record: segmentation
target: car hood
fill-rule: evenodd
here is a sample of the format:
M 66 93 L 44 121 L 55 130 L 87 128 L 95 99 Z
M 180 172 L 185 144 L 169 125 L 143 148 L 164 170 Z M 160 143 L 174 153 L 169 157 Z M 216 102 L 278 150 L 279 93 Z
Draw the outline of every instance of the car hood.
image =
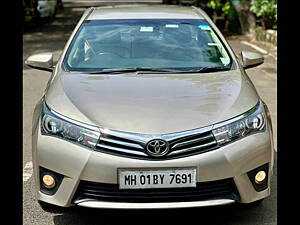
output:
M 189 74 L 139 74 L 135 73 L 117 74 L 87 74 L 58 72 L 54 77 L 46 93 L 46 101 L 49 107 L 60 114 L 85 123 L 105 128 L 128 132 L 148 134 L 162 134 L 178 132 L 203 127 L 227 120 L 243 113 L 255 106 L 259 98 L 257 92 L 248 77 L 239 70 L 233 70 L 225 72 Z

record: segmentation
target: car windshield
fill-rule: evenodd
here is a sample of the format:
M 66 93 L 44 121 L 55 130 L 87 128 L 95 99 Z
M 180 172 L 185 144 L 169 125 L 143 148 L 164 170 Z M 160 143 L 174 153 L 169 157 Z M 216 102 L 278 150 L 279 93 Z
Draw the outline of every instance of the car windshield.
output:
M 137 20 L 131 19 L 129 20 L 93 20 L 84 22 L 78 30 L 67 51 L 63 64 L 65 69 L 69 71 L 86 71 L 88 72 L 125 70 L 137 68 L 144 69 L 148 69 L 147 71 L 161 70 L 186 71 L 195 71 L 202 68 L 217 68 L 221 70 L 225 68 L 230 69 L 232 61 L 224 46 L 206 20 L 192 19 L 187 20 L 181 19 L 139 19 Z

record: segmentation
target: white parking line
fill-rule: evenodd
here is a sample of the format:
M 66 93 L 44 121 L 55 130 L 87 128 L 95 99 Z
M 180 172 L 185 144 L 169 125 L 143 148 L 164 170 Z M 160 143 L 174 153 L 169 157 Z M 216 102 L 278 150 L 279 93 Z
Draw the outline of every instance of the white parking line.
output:
M 33 168 L 32 161 L 28 162 L 27 162 L 23 170 L 23 182 L 25 182 L 29 180 L 32 175 L 33 171 Z
M 241 41 L 241 43 L 249 46 L 263 54 L 273 57 L 277 62 L 277 57 L 270 53 L 264 49 L 259 47 L 256 45 L 250 43 L 246 41 Z
M 257 46 L 246 41 L 244 41 L 240 42 L 251 47 L 263 54 L 267 54 L 269 53 L 265 50 Z

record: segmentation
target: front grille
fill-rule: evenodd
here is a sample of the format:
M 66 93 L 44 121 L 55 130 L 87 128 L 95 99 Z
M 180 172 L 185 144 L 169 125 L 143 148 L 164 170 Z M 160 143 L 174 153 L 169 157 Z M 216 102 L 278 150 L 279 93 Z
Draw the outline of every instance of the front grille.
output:
M 96 151 L 97 151 L 124 156 L 145 159 L 169 159 L 202 153 L 216 149 L 218 145 L 212 133 L 210 128 L 203 128 L 190 131 L 176 133 L 163 135 L 148 135 L 129 133 L 109 130 L 105 130 L 101 131 L 101 135 L 99 140 L 96 146 Z M 162 139 L 168 142 L 169 146 L 169 153 L 162 158 L 156 158 L 147 154 L 145 150 L 148 142 L 154 139 Z
M 137 203 L 162 202 L 176 202 L 199 201 L 217 199 L 231 199 L 238 200 L 239 196 L 233 180 L 232 178 L 230 178 L 221 180 L 205 182 L 198 182 L 196 188 L 170 188 L 148 189 L 139 189 L 129 190 L 119 189 L 117 184 L 108 184 L 91 182 L 85 181 L 81 181 L 75 194 L 73 201 L 86 200 L 94 200 L 116 202 L 133 202 Z
M 109 134 L 103 135 L 101 132 L 101 136 L 99 141 L 96 146 L 96 150 L 100 150 L 106 152 L 113 153 L 117 153 L 127 155 L 147 156 L 148 155 L 144 152 L 144 148 L 143 144 L 136 141 L 134 141 L 127 139 L 111 135 L 107 135 Z
M 199 134 L 183 137 L 170 141 L 170 146 L 171 152 L 170 150 L 169 156 L 180 155 L 184 155 L 197 152 L 197 153 L 201 153 L 214 149 L 218 146 L 216 141 L 211 131 L 210 131 L 200 134 Z

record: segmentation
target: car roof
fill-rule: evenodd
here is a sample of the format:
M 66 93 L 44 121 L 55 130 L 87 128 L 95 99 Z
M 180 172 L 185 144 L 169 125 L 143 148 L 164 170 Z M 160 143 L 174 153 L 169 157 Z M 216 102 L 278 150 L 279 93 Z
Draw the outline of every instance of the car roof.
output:
M 95 7 L 93 11 L 89 15 L 85 20 L 91 20 L 112 19 L 203 19 L 204 17 L 200 13 L 201 10 L 190 7 L 171 5 L 117 5 L 115 6 Z

